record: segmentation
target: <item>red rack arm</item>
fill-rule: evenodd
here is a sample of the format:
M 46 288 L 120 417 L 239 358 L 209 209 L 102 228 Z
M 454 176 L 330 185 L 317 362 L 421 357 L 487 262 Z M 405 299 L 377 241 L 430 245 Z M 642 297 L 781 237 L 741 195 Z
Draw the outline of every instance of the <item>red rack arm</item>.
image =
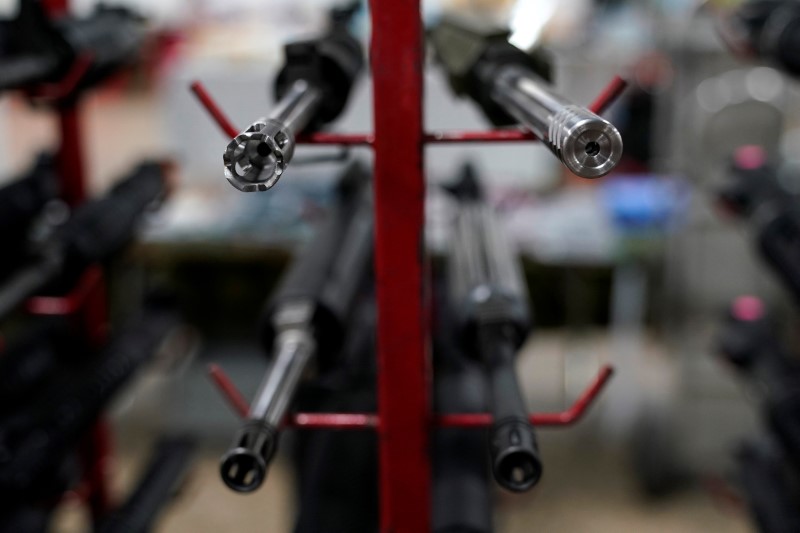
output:
M 610 105 L 614 103 L 626 88 L 628 84 L 628 82 L 617 74 L 590 105 L 589 110 L 598 115 L 602 115 L 607 110 Z
M 102 268 L 95 265 L 87 268 L 71 292 L 62 296 L 35 296 L 28 299 L 25 305 L 27 313 L 34 315 L 57 316 L 68 316 L 74 318 L 76 326 L 81 328 L 85 337 L 91 341 L 97 347 L 104 342 L 107 332 L 107 295 Z
M 190 89 L 226 136 L 233 138 L 237 136 L 239 132 L 207 90 L 203 84 L 199 81 L 195 81 L 190 85 Z
M 91 512 L 94 524 L 99 524 L 113 509 L 111 489 L 108 479 L 112 445 L 112 437 L 110 425 L 102 415 L 96 422 L 80 448 L 82 473 L 84 480 L 86 502 Z
M 538 426 L 561 426 L 570 425 L 582 418 L 613 375 L 614 369 L 609 365 L 605 365 L 600 371 L 595 379 L 567 411 L 552 413 L 535 413 L 529 416 L 531 423 Z M 492 424 L 492 416 L 487 413 L 480 413 L 456 414 L 440 415 L 436 417 L 436 424 L 441 427 L 485 427 Z
M 308 134 L 302 134 L 297 137 L 297 144 L 316 144 L 335 145 L 348 146 L 357 145 L 370 146 L 374 141 L 373 136 L 368 134 L 346 134 L 322 132 L 317 132 Z
M 194 81 L 190 86 L 191 91 L 223 132 L 227 136 L 232 138 L 237 136 L 239 132 L 201 81 Z M 368 134 L 341 134 L 322 132 L 317 132 L 298 136 L 297 144 L 355 145 L 371 145 L 373 141 L 373 136 Z
M 378 418 L 375 414 L 359 413 L 298 413 L 300 414 L 289 415 L 284 423 L 285 427 L 293 427 L 303 429 L 364 429 L 377 427 Z M 208 375 L 218 390 L 237 415 L 242 418 L 246 417 L 249 411 L 249 406 L 244 396 L 238 389 L 226 373 L 216 364 L 210 364 L 207 369 Z
M 365 429 L 374 428 L 378 427 L 379 417 L 373 414 L 363 413 L 297 413 L 289 417 L 284 424 L 288 427 L 303 429 Z
M 445 143 L 480 143 L 534 141 L 538 141 L 538 139 L 531 131 L 518 128 L 509 128 L 484 131 L 458 131 L 446 132 L 440 131 L 430 132 L 425 135 L 425 141 L 432 144 Z
M 208 374 L 214 384 L 232 409 L 242 418 L 246 417 L 249 411 L 249 407 L 248 403 L 244 397 L 224 371 L 216 364 L 211 363 L 207 368 Z

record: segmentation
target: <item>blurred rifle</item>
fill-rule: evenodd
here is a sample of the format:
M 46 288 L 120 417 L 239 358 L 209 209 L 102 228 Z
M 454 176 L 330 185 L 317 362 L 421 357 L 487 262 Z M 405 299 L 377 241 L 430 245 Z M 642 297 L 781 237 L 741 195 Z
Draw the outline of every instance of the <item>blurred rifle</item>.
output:
M 66 373 L 33 402 L 0 421 L 0 494 L 5 502 L 22 500 L 59 491 L 62 487 L 52 489 L 53 474 L 117 393 L 143 364 L 149 360 L 167 335 L 179 322 L 172 312 L 161 310 L 149 310 L 146 314 L 132 321 L 116 335 L 100 354 L 72 372 Z M 73 345 L 72 349 L 83 349 Z
M 149 162 L 140 165 L 128 176 L 116 184 L 104 197 L 90 201 L 78 208 L 73 216 L 62 226 L 56 229 L 50 237 L 42 243 L 36 251 L 36 258 L 31 264 L 19 270 L 0 287 L 0 319 L 4 318 L 27 298 L 54 285 L 71 287 L 88 266 L 108 259 L 127 245 L 133 237 L 140 221 L 147 210 L 163 198 L 167 190 L 167 179 L 162 164 Z
M 752 297 L 741 298 L 732 306 L 718 340 L 719 350 L 736 371 L 756 386 L 761 394 L 762 407 L 769 432 L 756 441 L 744 444 L 737 455 L 742 486 L 750 506 L 761 531 L 765 533 L 788 533 L 800 529 L 800 361 L 793 357 L 776 336 L 771 318 L 764 311 L 762 303 Z
M 757 147 L 745 147 L 739 151 L 732 164 L 728 182 L 719 190 L 719 200 L 728 211 L 750 222 L 759 252 L 792 295 L 797 303 L 800 304 L 800 197 L 789 192 L 779 183 L 777 169 L 768 163 L 762 150 Z
M 32 168 L 0 189 L 0 247 L 4 252 L 5 257 L 0 268 L 0 276 L 4 277 L 20 265 L 24 259 L 28 248 L 31 230 L 41 215 L 46 205 L 58 198 L 58 182 L 53 160 L 49 155 L 40 155 Z
M 126 8 L 98 5 L 89 17 L 78 18 L 68 14 L 51 15 L 45 11 L 44 2 L 37 0 L 21 0 L 16 18 L 2 22 L 0 29 L 0 90 L 27 89 L 43 83 L 57 83 L 66 77 L 80 59 L 87 62 L 86 70 L 81 77 L 78 88 L 86 88 L 99 82 L 122 67 L 131 63 L 137 56 L 143 44 L 145 35 L 143 19 Z

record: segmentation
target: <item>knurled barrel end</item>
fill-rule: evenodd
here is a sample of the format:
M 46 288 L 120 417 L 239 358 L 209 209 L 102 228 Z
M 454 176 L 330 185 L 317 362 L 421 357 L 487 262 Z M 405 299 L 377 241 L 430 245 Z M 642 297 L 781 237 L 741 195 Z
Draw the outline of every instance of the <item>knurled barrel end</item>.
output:
M 541 477 L 543 469 L 533 429 L 529 422 L 522 418 L 508 418 L 495 423 L 491 431 L 490 446 L 491 463 L 493 474 L 499 485 L 513 492 L 524 492 L 536 485 Z
M 222 479 L 227 486 L 236 492 L 245 493 L 253 492 L 260 487 L 266 476 L 268 466 L 277 449 L 278 435 L 277 429 L 260 420 L 250 420 L 244 424 L 237 434 L 233 445 L 221 459 L 220 472 Z
M 581 106 L 568 105 L 550 118 L 548 133 L 545 143 L 570 171 L 583 178 L 597 178 L 608 174 L 620 161 L 623 151 L 623 143 L 620 133 L 611 123 Z
M 246 130 L 234 138 L 227 146 L 223 155 L 224 173 L 229 183 L 239 190 L 245 192 L 265 191 L 273 187 L 279 180 L 292 157 L 294 148 L 294 140 L 291 134 L 273 120 L 255 122 Z

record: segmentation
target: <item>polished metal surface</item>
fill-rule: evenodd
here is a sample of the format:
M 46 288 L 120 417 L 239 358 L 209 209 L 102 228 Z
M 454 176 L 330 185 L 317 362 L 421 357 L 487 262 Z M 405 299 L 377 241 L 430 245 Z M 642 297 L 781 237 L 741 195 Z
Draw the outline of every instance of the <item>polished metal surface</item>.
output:
M 278 332 L 275 342 L 275 353 L 262 383 L 251 406 L 248 418 L 261 420 L 274 427 L 278 427 L 286 411 L 305 368 L 315 348 L 315 344 L 310 326 L 314 307 L 311 301 L 299 301 L 286 305 L 276 313 L 274 319 L 275 327 Z
M 224 171 L 226 179 L 237 189 L 244 192 L 266 191 L 276 184 L 293 157 L 295 145 L 295 135 L 308 124 L 319 105 L 321 98 L 321 92 L 303 80 L 298 80 L 290 88 L 269 117 L 257 121 L 236 137 L 229 143 L 223 155 Z
M 276 352 L 252 403 L 246 420 L 237 434 L 233 445 L 223 457 L 220 469 L 222 479 L 230 488 L 238 492 L 250 492 L 256 490 L 265 479 L 268 466 L 277 448 L 280 423 L 284 417 L 308 362 L 316 349 L 311 324 L 314 306 L 310 301 L 300 300 L 286 303 L 274 313 L 273 325 L 278 333 L 274 343 Z
M 490 294 L 499 293 L 524 301 L 526 292 L 522 270 L 516 252 L 500 227 L 496 216 L 490 206 L 478 203 L 471 204 L 465 203 L 460 206 L 456 220 L 449 253 L 450 260 L 448 274 L 450 288 L 456 301 L 467 302 L 477 305 L 490 299 Z
M 526 70 L 513 65 L 500 68 L 496 78 L 492 96 L 507 112 L 532 131 L 562 162 L 570 171 L 583 178 L 598 178 L 610 172 L 618 163 L 622 155 L 623 145 L 621 136 L 612 124 L 583 107 L 574 104 L 552 91 L 545 82 Z

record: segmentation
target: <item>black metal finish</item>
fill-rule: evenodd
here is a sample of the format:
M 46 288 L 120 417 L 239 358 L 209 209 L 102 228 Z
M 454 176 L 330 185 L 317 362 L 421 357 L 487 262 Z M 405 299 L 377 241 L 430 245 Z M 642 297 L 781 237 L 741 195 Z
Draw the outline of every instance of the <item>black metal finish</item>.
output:
M 333 20 L 332 27 L 323 37 L 290 43 L 284 47 L 285 63 L 275 80 L 274 93 L 276 101 L 282 99 L 289 89 L 296 81 L 301 80 L 318 89 L 322 94 L 316 111 L 304 131 L 314 131 L 338 118 L 346 106 L 354 84 L 364 67 L 364 56 L 360 42 L 349 33 L 346 27 L 348 20 Z
M 496 102 L 492 95 L 494 81 L 501 66 L 517 65 L 533 72 L 547 81 L 551 80 L 551 65 L 549 57 L 541 49 L 534 54 L 528 54 L 508 43 L 509 32 L 472 21 L 452 18 L 445 18 L 429 31 L 429 38 L 438 59 L 447 74 L 451 86 L 456 94 L 473 99 L 481 108 L 488 119 L 496 126 L 506 126 L 516 124 L 517 120 L 502 106 Z
M 727 20 L 728 37 L 734 38 L 739 46 L 795 76 L 800 75 L 800 58 L 797 53 L 800 42 L 800 6 L 795 0 L 757 0 L 746 2 Z
M 179 322 L 172 312 L 149 310 L 146 315 L 133 321 L 115 337 L 102 352 L 83 367 L 65 375 L 37 399 L 34 403 L 3 420 L 0 426 L 0 494 L 5 502 L 38 495 L 50 487 L 54 472 L 117 392 L 145 362 L 149 360 L 166 336 Z
M 431 529 L 433 533 L 493 533 L 491 488 L 489 472 L 486 466 L 486 459 L 489 455 L 489 445 L 485 430 L 461 428 L 437 428 L 434 433 L 432 458 L 433 470 L 433 510 Z M 454 334 L 453 312 L 443 291 L 437 291 L 435 295 L 436 313 L 436 329 L 434 335 L 434 411 L 444 414 L 487 412 L 488 407 L 488 389 L 483 365 L 466 354 Z
M 761 533 L 792 533 L 800 530 L 800 509 L 797 504 L 800 495 L 797 491 L 797 480 L 787 468 L 782 453 L 767 439 L 763 442 L 745 444 L 737 455 L 740 477 L 749 505 Z
M 358 161 L 350 161 L 345 166 L 341 175 L 337 179 L 335 200 L 330 211 L 316 228 L 314 237 L 294 258 L 275 291 L 266 304 L 259 323 L 260 340 L 265 353 L 272 354 L 276 335 L 274 319 L 280 307 L 299 301 L 315 301 L 314 318 L 315 336 L 325 352 L 335 354 L 342 345 L 358 291 L 370 269 L 369 264 L 372 254 L 372 216 L 365 216 L 364 208 L 371 205 L 368 197 L 370 176 L 364 164 Z M 352 231 L 355 238 L 351 240 L 345 238 L 348 231 Z
M 366 428 L 362 431 L 339 431 L 335 429 L 297 432 L 292 440 L 292 454 L 297 476 L 297 493 L 298 509 L 294 533 L 375 533 L 379 528 L 378 441 L 375 431 Z M 373 292 L 367 290 L 359 299 L 353 318 L 348 323 L 348 331 L 341 351 L 333 364 L 302 385 L 297 394 L 297 409 L 306 412 L 375 412 L 377 408 L 375 370 L 376 322 L 376 306 Z
M 4 349 L 0 350 L 0 413 L 5 414 L 12 413 L 36 397 L 57 371 L 60 362 L 67 360 L 65 349 L 67 343 L 77 346 L 80 341 L 67 333 L 68 329 L 61 319 L 46 319 L 37 322 L 19 334 L 7 340 Z
M 39 156 L 34 166 L 22 176 L 0 189 L 0 246 L 5 252 L 5 257 L 0 268 L 0 275 L 4 275 L 17 267 L 24 258 L 28 247 L 31 229 L 47 204 L 57 199 L 59 190 L 53 158 L 44 154 Z
M 517 259 L 497 224 L 492 211 L 484 202 L 475 174 L 470 166 L 466 166 L 458 185 L 450 189 L 461 199 L 447 263 L 447 271 L 451 306 L 455 315 L 457 334 L 462 343 L 461 348 L 484 365 L 489 392 L 489 405 L 495 421 L 490 437 L 490 453 L 493 473 L 499 485 L 516 492 L 526 491 L 535 485 L 541 476 L 542 468 L 533 428 L 528 421 L 527 408 L 514 371 L 515 352 L 524 341 L 530 328 L 529 310 L 523 280 Z

